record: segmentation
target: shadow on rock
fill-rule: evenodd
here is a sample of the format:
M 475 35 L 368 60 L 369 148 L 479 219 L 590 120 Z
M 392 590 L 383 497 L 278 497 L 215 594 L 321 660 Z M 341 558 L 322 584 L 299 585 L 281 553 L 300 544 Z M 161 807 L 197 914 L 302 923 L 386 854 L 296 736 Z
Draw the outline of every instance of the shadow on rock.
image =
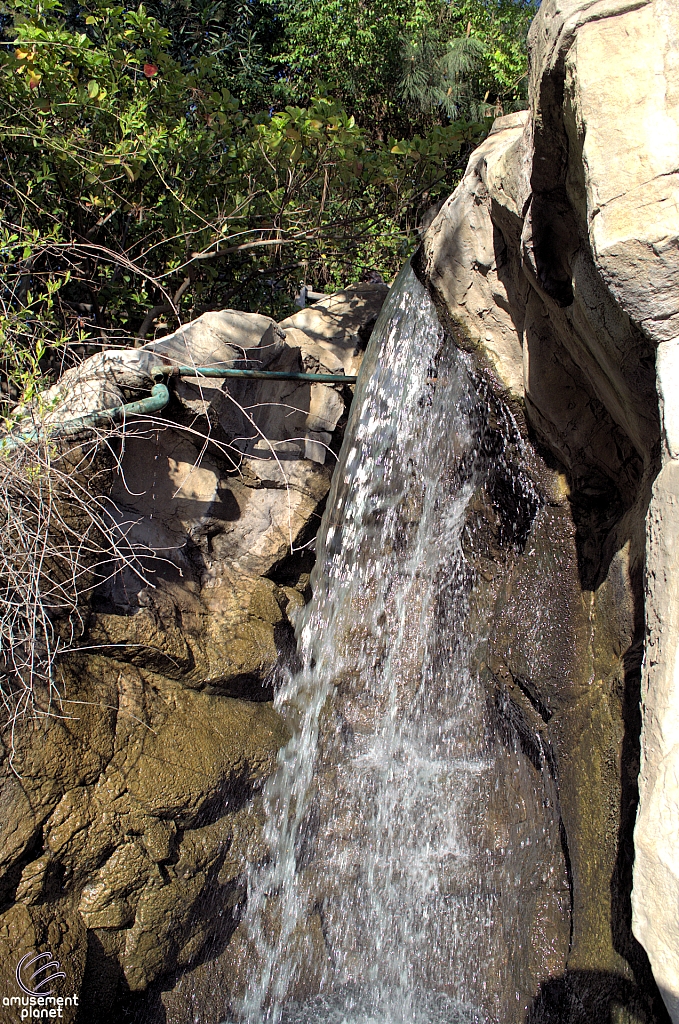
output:
M 543 983 L 525 1019 L 525 1024 L 670 1024 L 669 1017 L 659 997 L 649 999 L 648 994 L 632 981 L 612 972 L 575 970 L 565 973 L 562 977 L 550 979 Z

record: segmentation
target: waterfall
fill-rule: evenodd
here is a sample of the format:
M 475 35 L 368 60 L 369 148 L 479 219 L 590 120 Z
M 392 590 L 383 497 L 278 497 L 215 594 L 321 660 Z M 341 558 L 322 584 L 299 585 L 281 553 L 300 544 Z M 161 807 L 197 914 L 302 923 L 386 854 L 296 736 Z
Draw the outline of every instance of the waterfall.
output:
M 474 500 L 503 453 L 488 446 L 488 404 L 465 355 L 445 339 L 430 298 L 407 266 L 392 288 L 369 345 L 318 543 L 313 596 L 298 634 L 301 670 L 287 680 L 276 698 L 293 731 L 264 794 L 270 861 L 250 873 L 248 905 L 242 926 L 253 954 L 247 990 L 234 1013 L 249 1024 L 283 1020 L 288 1024 L 448 1024 L 510 1020 L 507 1003 L 522 999 L 516 964 L 522 893 L 535 884 L 549 887 L 558 868 L 558 836 L 551 779 L 530 767 L 512 739 L 502 742 L 492 724 L 487 687 L 483 682 L 483 617 L 474 606 Z M 501 804 L 530 789 L 542 834 L 515 844 L 502 816 Z M 534 498 L 528 480 L 511 480 L 529 504 Z

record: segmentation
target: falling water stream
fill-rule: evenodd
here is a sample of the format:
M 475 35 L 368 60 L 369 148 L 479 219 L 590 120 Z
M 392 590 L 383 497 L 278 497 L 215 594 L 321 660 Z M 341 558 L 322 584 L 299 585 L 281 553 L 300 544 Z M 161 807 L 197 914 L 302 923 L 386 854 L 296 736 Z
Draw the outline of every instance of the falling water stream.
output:
M 408 266 L 393 286 L 369 345 L 319 539 L 312 600 L 298 634 L 302 669 L 287 680 L 276 698 L 294 733 L 264 794 L 271 860 L 251 872 L 244 930 L 255 953 L 245 994 L 232 1015 L 250 1024 L 467 1024 L 509 1020 L 505 1003 L 519 996 L 512 942 L 520 943 L 521 897 L 539 871 L 546 886 L 554 869 L 555 826 L 548 781 L 535 796 L 535 806 L 544 809 L 542 835 L 514 850 L 492 810 L 508 777 L 527 771 L 516 751 L 500 743 L 490 724 L 487 696 L 476 669 L 484 638 L 477 622 L 470 629 L 474 572 L 465 553 L 470 542 L 469 507 L 489 468 L 483 442 L 487 411 L 466 357 L 445 339 L 429 296 Z

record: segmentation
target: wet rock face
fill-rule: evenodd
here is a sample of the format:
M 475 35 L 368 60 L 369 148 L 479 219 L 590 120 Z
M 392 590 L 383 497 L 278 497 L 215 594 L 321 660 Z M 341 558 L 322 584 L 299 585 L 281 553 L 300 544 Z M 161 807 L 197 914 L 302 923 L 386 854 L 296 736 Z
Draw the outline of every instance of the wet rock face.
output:
M 450 596 L 442 573 L 440 603 L 425 635 L 412 628 L 412 647 L 425 644 L 437 650 L 442 670 L 440 677 L 424 675 L 426 689 L 437 693 L 426 713 L 444 736 L 455 735 L 462 751 L 466 742 L 492 769 L 479 784 L 473 807 L 455 806 L 459 795 L 446 790 L 444 768 L 439 781 L 442 816 L 453 823 L 458 815 L 467 850 L 464 868 L 456 857 L 438 867 L 436 911 L 431 914 L 432 940 L 414 974 L 423 989 L 459 995 L 460 976 L 471 979 L 464 993 L 485 1020 L 524 1024 L 542 980 L 563 975 L 571 941 L 571 865 L 563 831 L 554 736 L 547 727 L 563 688 L 564 675 L 575 671 L 574 690 L 582 690 L 580 656 L 588 651 L 591 624 L 582 605 L 566 497 L 542 459 L 523 446 L 502 403 L 481 389 L 474 447 L 483 484 L 478 486 L 467 507 L 455 597 Z M 369 804 L 372 795 L 346 784 L 348 760 L 380 715 L 362 672 L 336 682 L 336 692 L 322 728 L 317 800 L 309 816 L 314 858 L 308 869 L 309 907 L 321 906 L 327 949 L 348 961 L 360 986 L 364 962 L 352 962 L 351 934 L 333 907 L 343 886 L 351 892 L 368 849 L 375 840 L 361 812 L 361 800 Z M 421 699 L 422 676 L 407 671 L 399 657 L 398 690 L 415 709 Z M 351 645 L 379 648 L 381 638 L 370 631 L 368 612 L 351 635 Z M 446 712 L 446 683 L 465 708 L 464 721 L 453 724 Z M 412 821 L 434 845 L 441 822 L 423 810 L 422 822 Z M 458 900 L 465 909 L 451 936 L 449 915 Z M 343 865 L 334 880 L 318 869 L 328 863 Z M 453 652 L 457 643 L 470 649 L 461 667 Z M 403 509 L 403 533 L 411 515 L 416 522 L 421 510 Z M 449 620 L 447 646 L 436 633 Z M 613 806 L 618 795 L 615 785 L 608 798 Z M 563 550 L 554 550 L 555 536 L 563 541 Z M 469 921 L 486 922 L 475 932 Z M 542 591 L 543 605 L 538 607 L 536 589 Z M 445 606 L 461 602 L 458 611 Z M 552 699 L 551 712 L 542 702 Z M 421 670 L 416 652 L 412 661 Z M 566 692 L 560 699 L 574 702 Z
M 631 884 L 632 833 L 638 756 L 638 698 L 641 631 L 637 613 L 642 586 L 639 536 L 628 538 L 612 559 L 603 582 L 592 592 L 583 587 L 578 565 L 577 535 L 567 494 L 559 486 L 559 478 L 527 452 L 527 470 L 542 469 L 535 479 L 542 500 L 524 544 L 503 544 L 496 511 L 486 495 L 478 495 L 475 516 L 485 519 L 486 544 L 476 544 L 467 554 L 476 572 L 473 619 L 483 628 L 476 658 L 494 710 L 493 727 L 510 752 L 515 750 L 526 767 L 499 805 L 509 810 L 516 789 L 527 811 L 526 835 L 539 834 L 540 815 L 534 810 L 534 795 L 540 785 L 528 772 L 529 766 L 554 785 L 567 887 L 560 910 L 539 926 L 541 941 L 554 957 L 546 970 L 532 972 L 537 985 L 516 1020 L 545 1021 L 607 1020 L 612 1003 L 619 1002 L 634 1021 L 664 1020 L 652 981 L 630 931 L 629 893 Z M 536 932 L 540 903 L 534 909 L 527 901 L 520 934 L 526 937 Z M 547 1017 L 542 993 L 555 991 L 561 981 L 557 1016 Z M 582 977 L 598 978 L 586 992 L 580 988 Z M 532 944 L 525 940 L 519 959 Z
M 526 758 L 536 746 L 544 751 L 557 788 L 571 892 L 569 947 L 561 968 L 541 985 L 526 1019 L 536 1022 L 607 1020 L 679 1020 L 676 811 L 675 618 L 676 401 L 677 220 L 666 193 L 676 187 L 678 69 L 673 53 L 679 28 L 675 6 L 663 2 L 595 4 L 544 2 L 531 30 L 531 110 L 501 118 L 471 158 L 463 181 L 429 228 L 416 267 L 437 302 L 442 320 L 459 346 L 472 353 L 490 394 L 512 412 L 525 441 L 524 466 L 542 500 L 528 532 L 510 551 L 499 542 L 498 505 L 492 494 L 478 495 L 476 514 L 486 522 L 487 550 L 470 553 L 480 570 L 479 615 L 493 607 L 487 645 L 479 653 L 501 724 L 524 745 Z M 613 101 L 623 79 L 628 83 L 629 106 Z M 644 724 L 640 742 L 642 693 Z
M 313 554 L 304 546 L 316 531 L 352 394 L 350 388 L 293 382 L 227 382 L 187 377 L 176 382 L 162 422 L 128 430 L 124 445 L 96 479 L 107 486 L 115 540 L 129 562 L 111 562 L 110 572 L 82 609 L 87 625 L 83 651 L 61 661 L 54 717 L 24 722 L 3 735 L 0 837 L 0 970 L 3 994 L 19 993 L 14 973 L 23 954 L 49 949 L 66 974 L 59 992 L 79 994 L 80 1009 L 65 1008 L 65 1019 L 106 1024 L 135 1011 L 146 1022 L 166 1020 L 156 995 L 227 948 L 244 902 L 246 866 L 265 857 L 259 792 L 288 736 L 271 703 L 274 667 L 294 653 L 292 618 L 306 600 Z M 331 373 L 350 359 L 355 368 L 388 289 L 378 285 L 358 287 L 328 298 L 335 336 L 322 312 L 323 338 L 305 334 L 303 323 L 286 332 L 267 317 L 233 311 L 206 314 L 173 335 L 135 351 L 94 357 L 57 386 L 46 407 L 61 418 L 136 399 L 149 390 L 155 365 L 220 365 Z

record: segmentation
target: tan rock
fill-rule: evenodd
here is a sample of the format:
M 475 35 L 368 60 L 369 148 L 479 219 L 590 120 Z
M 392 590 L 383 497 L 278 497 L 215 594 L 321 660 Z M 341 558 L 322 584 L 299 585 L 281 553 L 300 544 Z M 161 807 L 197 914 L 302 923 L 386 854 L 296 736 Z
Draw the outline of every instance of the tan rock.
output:
M 677 168 L 679 161 L 679 63 L 676 58 L 679 18 L 676 5 L 662 0 L 544 0 L 531 29 L 530 115 L 500 120 L 496 130 L 472 156 L 464 180 L 427 231 L 420 264 L 458 344 L 474 354 L 475 365 L 490 369 L 508 398 L 525 438 L 537 437 L 562 469 L 573 522 L 574 560 L 557 571 L 560 582 L 538 607 L 573 596 L 572 612 L 554 617 L 572 637 L 574 655 L 537 655 L 542 669 L 530 663 L 553 633 L 549 622 L 531 646 L 521 636 L 535 624 L 535 615 L 520 616 L 516 569 L 506 576 L 497 596 L 514 610 L 508 635 L 501 621 L 493 641 L 497 658 L 533 699 L 539 697 L 557 752 L 561 807 L 573 874 L 573 934 L 568 966 L 575 973 L 596 970 L 609 977 L 643 973 L 622 907 L 629 894 L 635 777 L 633 708 L 644 632 L 642 575 L 644 518 L 662 439 L 663 468 L 650 505 L 642 753 L 633 894 L 633 931 L 649 954 L 654 974 L 674 1020 L 679 1020 L 679 977 L 674 804 L 672 776 L 675 740 L 673 539 L 679 488 L 672 466 L 679 453 L 679 406 L 677 402 L 679 314 Z M 577 998 L 589 1011 L 611 997 L 583 991 Z M 543 572 L 526 587 L 538 594 L 550 574 Z M 557 710 L 548 691 L 567 702 Z M 510 699 L 530 717 L 520 695 Z M 541 1020 L 539 1000 L 528 1020 Z M 536 672 L 543 676 L 539 690 L 531 689 Z M 555 550 L 566 551 L 555 534 Z M 649 981 L 648 1000 L 657 998 Z
M 233 787 L 251 787 L 265 779 L 272 769 L 279 748 L 285 740 L 285 734 L 279 717 L 268 704 L 255 704 L 196 692 L 174 686 L 167 694 L 172 704 L 153 730 L 140 730 L 134 733 L 116 759 L 115 766 L 124 778 L 127 791 L 147 814 L 161 818 L 171 818 L 180 827 L 195 827 L 208 812 L 212 805 Z
M 337 391 L 322 384 L 312 384 L 308 416 L 306 422 L 305 457 L 317 463 L 324 464 L 334 430 L 345 409 L 344 401 Z
M 582 157 L 590 233 L 596 263 L 623 309 L 656 342 L 669 340 L 679 334 L 679 259 L 674 241 L 679 233 L 679 115 L 676 43 L 679 32 L 679 13 L 674 4 L 665 0 L 641 4 L 618 3 L 609 5 L 604 18 L 596 15 L 602 4 L 576 4 L 578 24 L 568 56 L 566 80 L 578 135 L 582 142 Z M 610 118 L 620 87 L 633 80 L 634 88 L 628 91 L 623 118 Z
M 673 460 L 679 454 L 676 400 L 676 338 L 679 333 L 678 185 L 679 143 L 679 66 L 676 56 L 679 15 L 675 4 L 659 0 L 646 3 L 600 2 L 545 3 L 530 32 L 533 56 L 531 88 L 535 127 L 532 217 L 545 217 L 538 198 L 557 186 L 558 169 L 545 159 L 558 138 L 569 156 L 563 184 L 573 211 L 589 242 L 591 268 L 586 274 L 583 259 L 572 251 L 561 271 L 563 280 L 569 260 L 575 303 L 598 330 L 582 331 L 583 317 L 572 318 L 579 335 L 579 352 L 570 344 L 570 355 L 585 369 L 599 399 L 647 463 L 657 429 L 649 421 L 648 410 L 655 412 L 655 397 L 643 377 L 651 370 L 653 349 L 643 352 L 640 337 L 657 346 L 656 369 L 663 431 L 664 467 L 654 486 L 648 521 L 646 608 L 647 636 L 642 688 L 643 720 L 639 810 L 635 834 L 635 861 L 632 897 L 634 933 L 647 950 L 656 980 L 673 1020 L 679 1022 L 679 915 L 676 910 L 679 872 L 675 836 L 678 798 L 672 780 L 679 755 L 679 729 L 673 709 L 676 614 L 672 571 L 676 566 L 674 509 L 679 493 Z M 595 313 L 593 279 L 601 280 L 631 323 Z M 523 231 L 534 254 L 533 271 L 539 276 L 540 227 Z M 554 82 L 563 76 L 565 92 L 561 111 L 555 101 Z M 621 83 L 628 82 L 624 111 L 615 105 Z M 543 256 L 545 281 L 556 275 L 548 257 Z M 612 436 L 604 460 L 612 478 L 610 455 L 616 439 Z
M 17 902 L 0 915 L 0 946 L 11 974 L 21 953 L 48 947 L 66 969 L 71 991 L 80 992 L 87 950 L 105 949 L 109 969 L 96 975 L 97 992 L 116 992 L 112 963 L 132 988 L 142 988 L 166 970 L 188 965 L 214 940 L 218 923 L 208 911 L 215 899 L 233 912 L 244 900 L 242 876 L 247 864 L 263 858 L 262 817 L 253 793 L 264 781 L 287 734 L 272 705 L 205 695 L 107 658 L 82 658 L 65 664 L 61 684 L 65 700 L 60 712 L 75 706 L 98 718 L 107 736 L 103 758 L 96 750 L 74 759 L 65 742 L 68 733 L 54 733 L 54 742 L 62 743 L 63 765 L 45 760 L 53 788 L 43 791 L 44 779 L 30 771 L 50 749 L 50 732 L 39 729 L 18 730 L 17 758 L 25 773 L 20 783 L 32 812 L 25 820 L 22 844 L 4 845 L 9 882 L 15 878 Z M 274 584 L 255 579 L 251 588 L 250 611 L 273 620 L 281 618 Z M 90 717 L 79 728 L 93 730 Z M 36 853 L 26 857 L 27 842 Z M 68 764 L 69 757 L 77 763 L 77 771 Z M 36 833 L 36 817 L 43 825 Z
M 328 492 L 332 469 L 326 451 L 345 413 L 349 391 L 297 382 L 209 382 L 191 378 L 178 382 L 165 429 L 138 432 L 129 424 L 110 496 L 119 554 L 127 556 L 128 566 L 111 565 L 111 579 L 98 589 L 89 618 L 86 646 L 99 652 L 66 659 L 59 669 L 59 714 L 52 720 L 21 724 L 13 738 L 8 734 L 0 802 L 0 887 L 8 909 L 0 915 L 0 947 L 10 968 L 15 951 L 51 945 L 55 958 L 68 964 L 69 985 L 83 994 L 83 1019 L 93 1019 L 125 989 L 139 991 L 170 971 L 190 969 L 220 941 L 229 914 L 234 928 L 245 894 L 243 875 L 248 865 L 267 856 L 258 794 L 288 733 L 271 705 L 273 668 L 293 642 L 288 612 L 303 606 L 309 572 L 283 573 L 284 589 L 264 574 L 276 575 L 300 537 L 316 525 L 318 506 Z M 228 311 L 199 318 L 169 338 L 132 352 L 106 354 L 86 362 L 60 405 L 76 414 L 146 394 L 158 359 L 197 365 L 234 363 L 296 370 L 320 365 L 283 341 L 283 332 L 267 318 Z M 357 289 L 330 305 L 341 344 L 357 365 L 387 288 Z M 92 464 L 98 494 L 113 477 Z M 77 466 L 86 487 L 90 463 Z M 14 772 L 6 766 L 12 743 Z
M 39 902 L 45 893 L 51 857 L 47 853 L 25 866 L 22 872 L 20 881 L 16 891 L 16 898 L 17 902 L 29 905 Z
M 162 544 L 152 542 L 155 520 L 162 525 L 164 540 L 173 535 L 183 538 L 202 523 L 216 500 L 220 472 L 212 459 L 201 452 L 200 445 L 173 429 L 157 429 L 148 437 L 129 437 L 125 443 L 125 456 L 121 471 L 112 490 L 111 497 L 121 511 L 121 529 L 133 544 L 144 544 L 151 548 L 161 550 Z M 142 518 L 146 527 L 146 535 L 141 523 Z M 166 554 L 172 558 L 171 548 Z
M 425 272 L 434 290 L 440 297 L 451 319 L 450 325 L 461 347 L 482 350 L 494 372 L 513 398 L 523 396 L 522 342 L 523 325 L 514 291 L 527 290 L 520 278 L 516 256 L 511 256 L 491 218 L 491 208 L 501 200 L 509 217 L 515 220 L 520 234 L 521 197 L 517 167 L 526 159 L 525 130 L 527 112 L 498 118 L 489 137 L 472 155 L 463 180 L 432 223 L 424 238 Z
M 120 350 L 111 349 L 91 356 L 80 365 L 67 370 L 56 384 L 44 391 L 29 409 L 23 411 L 27 420 L 38 420 L 47 424 L 55 424 L 94 412 L 118 407 L 137 398 L 145 397 L 152 385 L 154 368 L 160 361 L 148 352 L 128 349 Z M 22 409 L 17 409 L 14 414 L 23 420 Z M 133 398 L 126 398 L 122 390 L 133 393 Z M 28 423 L 22 423 L 23 428 L 27 429 Z
M 5 759 L 11 752 L 13 769 L 9 770 L 0 790 L 1 821 L 0 826 L 0 886 L 3 876 L 38 838 L 43 823 L 58 803 L 65 789 L 93 783 L 112 755 L 113 747 L 112 724 L 116 710 L 112 704 L 113 687 L 110 676 L 93 685 L 87 680 L 76 694 L 71 686 L 66 694 L 67 700 L 58 714 L 33 721 L 29 720 L 12 734 L 5 733 Z M 11 885 L 11 875 L 6 881 Z
M 331 475 L 329 468 L 310 461 L 280 462 L 288 484 L 287 488 L 241 489 L 238 497 L 246 500 L 240 517 L 224 524 L 223 530 L 212 538 L 212 564 L 230 558 L 235 569 L 247 575 L 262 575 L 267 572 L 287 554 L 310 520 L 329 488 Z M 236 485 L 231 485 L 232 492 L 236 492 Z
M 263 852 L 255 846 L 262 822 L 247 809 L 220 818 L 212 824 L 184 832 L 176 863 L 169 868 L 166 877 L 154 872 L 150 875 L 140 896 L 134 923 L 125 936 L 125 948 L 121 959 L 127 982 L 133 990 L 143 989 L 159 975 L 176 966 L 184 967 L 192 963 L 215 937 L 208 907 L 217 904 L 227 913 L 242 902 L 245 896 L 244 875 L 248 863 Z
M 674 1022 L 679 1020 L 679 789 L 678 781 L 679 741 L 679 596 L 676 583 L 679 560 L 679 462 L 672 460 L 665 465 L 655 482 L 649 513 L 646 615 L 648 633 L 642 689 L 643 730 L 639 783 L 640 799 L 635 835 L 634 885 L 632 895 L 634 933 L 648 953 L 655 977 Z
M 361 355 L 388 291 L 387 285 L 377 284 L 363 284 L 352 286 L 319 301 L 282 321 L 280 325 L 285 331 L 287 344 L 301 349 L 303 359 L 317 362 L 324 371 L 334 373 L 356 374 L 360 365 Z
M 153 867 L 149 862 L 140 843 L 135 841 L 122 843 L 82 890 L 78 908 L 87 928 L 119 929 L 128 927 L 134 919 L 134 912 L 139 896 Z
M 254 368 L 265 368 L 281 350 L 284 335 L 272 319 L 261 315 L 233 310 L 206 313 L 180 328 L 172 334 L 146 345 L 143 350 L 159 356 L 175 365 L 227 367 L 238 361 Z

